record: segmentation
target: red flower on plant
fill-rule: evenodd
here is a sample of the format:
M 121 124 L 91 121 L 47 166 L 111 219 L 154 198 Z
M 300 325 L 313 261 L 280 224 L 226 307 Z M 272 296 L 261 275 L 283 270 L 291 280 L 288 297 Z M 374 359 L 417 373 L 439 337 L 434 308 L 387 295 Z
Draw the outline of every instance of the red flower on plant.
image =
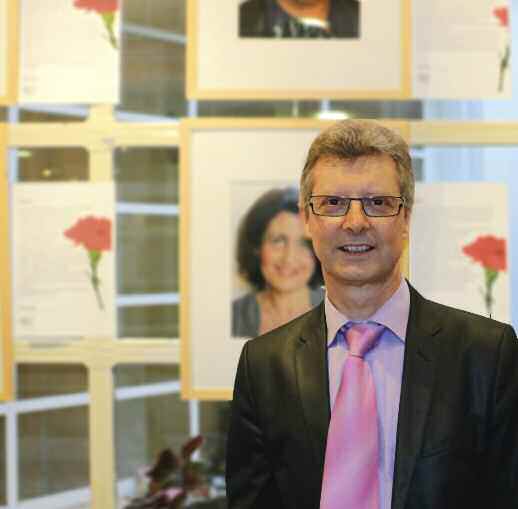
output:
M 509 7 L 505 6 L 494 7 L 493 12 L 494 16 L 498 19 L 501 26 L 505 27 L 509 27 L 509 15 L 508 8 Z
M 505 271 L 507 267 L 506 258 L 506 240 L 502 238 L 498 238 L 492 235 L 479 236 L 474 242 L 462 248 L 463 252 L 470 257 L 476 262 L 481 264 L 484 268 L 496 271 Z
M 64 235 L 78 245 L 82 245 L 89 251 L 106 251 L 111 249 L 111 221 L 107 218 L 97 218 L 93 216 L 88 216 L 78 220 L 73 226 L 65 231 Z
M 93 10 L 100 14 L 104 13 L 115 12 L 118 10 L 118 0 L 75 0 L 74 5 L 76 8 L 89 10 Z

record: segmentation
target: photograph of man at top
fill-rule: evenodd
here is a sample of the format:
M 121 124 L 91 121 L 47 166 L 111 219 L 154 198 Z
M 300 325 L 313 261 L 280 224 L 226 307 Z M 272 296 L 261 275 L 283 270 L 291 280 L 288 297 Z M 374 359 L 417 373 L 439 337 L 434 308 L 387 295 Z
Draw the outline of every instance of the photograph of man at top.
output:
M 239 6 L 239 37 L 269 38 L 359 38 L 359 18 L 360 4 L 358 0 L 246 0 Z

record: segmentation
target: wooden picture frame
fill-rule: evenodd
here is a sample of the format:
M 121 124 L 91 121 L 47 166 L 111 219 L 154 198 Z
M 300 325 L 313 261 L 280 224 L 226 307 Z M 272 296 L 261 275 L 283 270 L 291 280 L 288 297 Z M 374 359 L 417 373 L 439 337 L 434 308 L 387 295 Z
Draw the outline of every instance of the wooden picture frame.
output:
M 0 327 L 1 334 L 0 339 L 0 401 L 10 400 L 13 396 L 13 348 L 12 325 L 12 307 L 10 237 L 9 198 L 9 186 L 7 166 L 7 129 L 6 124 L 0 124 L 0 201 L 2 205 L 0 211 Z
M 180 234 L 181 238 L 180 261 L 180 324 L 182 397 L 206 400 L 230 399 L 239 354 L 246 339 L 233 336 L 231 332 L 233 293 L 235 234 L 237 230 L 234 205 L 236 185 L 243 187 L 258 186 L 282 187 L 297 185 L 309 146 L 318 133 L 332 122 L 300 119 L 187 119 L 180 123 L 180 183 L 181 195 Z M 397 130 L 408 140 L 409 127 L 406 122 L 388 121 L 382 123 Z
M 0 105 L 10 105 L 16 102 L 17 98 L 18 68 L 19 28 L 19 21 L 18 0 L 0 0 L 0 32 Z
M 239 10 L 242 0 L 228 0 L 222 3 L 209 0 L 188 0 L 187 73 L 187 96 L 191 99 L 227 100 L 232 99 L 290 100 L 297 99 L 402 99 L 410 97 L 411 91 L 411 27 L 410 0 L 386 0 L 382 2 L 362 2 L 360 7 L 358 36 L 348 38 L 312 39 L 245 37 L 239 35 Z

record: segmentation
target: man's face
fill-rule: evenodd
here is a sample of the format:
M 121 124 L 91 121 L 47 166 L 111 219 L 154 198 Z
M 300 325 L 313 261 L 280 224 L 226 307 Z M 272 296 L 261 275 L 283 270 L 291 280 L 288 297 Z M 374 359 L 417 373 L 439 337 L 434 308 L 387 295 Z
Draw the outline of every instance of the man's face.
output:
M 382 285 L 399 284 L 400 276 L 399 262 L 408 235 L 410 212 L 404 207 L 396 217 L 366 217 L 360 201 L 352 201 L 346 215 L 342 217 L 317 216 L 310 209 L 302 213 L 307 235 L 311 237 L 316 255 L 320 259 L 325 282 L 329 292 L 338 291 L 345 286 L 362 286 L 368 284 Z M 372 155 L 350 160 L 327 157 L 318 160 L 312 171 L 313 180 L 312 195 L 330 195 L 356 198 L 378 196 L 400 196 L 400 188 L 395 163 L 388 155 Z

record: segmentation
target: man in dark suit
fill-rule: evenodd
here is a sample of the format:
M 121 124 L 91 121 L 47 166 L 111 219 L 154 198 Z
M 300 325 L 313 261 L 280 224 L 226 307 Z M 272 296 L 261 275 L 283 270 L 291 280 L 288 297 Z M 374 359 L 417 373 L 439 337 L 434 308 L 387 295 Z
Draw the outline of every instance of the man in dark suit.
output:
M 518 505 L 518 341 L 511 326 L 426 300 L 401 277 L 400 262 L 407 236 L 414 194 L 414 183 L 408 147 L 399 135 L 373 122 L 348 120 L 337 123 L 320 134 L 310 148 L 301 179 L 301 214 L 323 270 L 326 292 L 325 303 L 284 326 L 244 344 L 236 376 L 227 451 L 227 492 L 230 509 L 318 509 L 516 509 Z M 344 384 L 346 370 L 359 363 L 371 382 L 368 390 L 375 393 L 373 421 L 357 431 L 355 418 L 342 409 L 349 393 L 354 394 L 360 384 Z M 355 354 L 348 330 L 358 327 L 378 327 L 377 340 L 367 353 Z M 339 458 L 351 474 L 333 477 L 335 448 L 348 451 Z M 329 502 L 328 491 L 339 492 L 338 502 Z M 355 492 L 357 502 L 351 504 L 349 491 Z M 347 415 L 342 434 L 340 415 Z M 368 478 L 359 491 L 354 484 Z M 365 411 L 359 398 L 357 411 Z M 365 439 L 355 440 L 358 431 Z
M 265 37 L 288 38 L 359 38 L 359 12 L 360 8 L 358 0 L 248 0 L 240 5 L 239 12 L 239 37 L 252 37 L 261 38 Z

